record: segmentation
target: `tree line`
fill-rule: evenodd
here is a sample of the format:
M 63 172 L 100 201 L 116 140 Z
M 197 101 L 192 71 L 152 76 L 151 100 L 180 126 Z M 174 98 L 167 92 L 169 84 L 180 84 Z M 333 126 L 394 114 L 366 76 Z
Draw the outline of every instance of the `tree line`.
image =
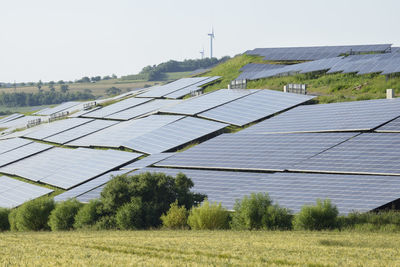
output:
M 0 105 L 8 107 L 16 107 L 31 106 L 46 105 L 57 104 L 62 103 L 67 101 L 88 100 L 95 98 L 93 94 L 88 91 L 80 92 L 71 92 L 65 91 L 61 92 L 57 91 L 39 91 L 41 92 L 34 93 L 18 92 L 8 93 L 2 92 L 0 95 Z

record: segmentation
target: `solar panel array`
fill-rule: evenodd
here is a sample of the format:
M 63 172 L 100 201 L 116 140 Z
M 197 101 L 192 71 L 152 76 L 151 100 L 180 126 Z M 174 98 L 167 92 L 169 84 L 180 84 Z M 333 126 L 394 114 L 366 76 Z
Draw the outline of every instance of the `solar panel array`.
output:
M 296 170 L 313 172 L 344 173 L 367 174 L 394 175 L 400 175 L 400 167 L 398 163 L 400 160 L 400 135 L 395 133 L 364 133 L 344 143 L 326 151 L 292 167 L 291 170 Z
M 389 44 L 378 44 L 374 45 L 359 45 L 337 46 L 325 46 L 303 47 L 263 48 L 257 48 L 253 50 L 245 52 L 246 54 L 263 56 L 265 60 L 286 60 L 290 61 L 305 60 L 313 60 L 325 58 L 336 57 L 344 54 L 348 54 L 370 52 L 389 52 L 391 45 Z
M 229 89 L 221 89 L 207 94 L 202 95 L 198 97 L 190 98 L 174 106 L 161 109 L 160 112 L 172 114 L 195 115 L 210 109 L 240 98 L 255 92 L 258 90 L 251 90 Z
M 0 119 L 0 125 L 6 122 L 14 120 L 20 118 L 24 116 L 23 114 L 15 113 L 13 114 L 12 114 L 3 118 Z
M 186 117 L 149 132 L 123 143 L 122 146 L 130 148 L 134 150 L 149 154 L 160 153 L 176 148 L 202 137 L 220 130 L 229 125 L 221 123 L 190 117 Z
M 242 126 L 269 116 L 305 102 L 315 97 L 312 96 L 288 93 L 264 89 L 238 99 L 228 103 L 201 113 L 197 116 L 214 120 L 228 123 L 233 125 Z
M 13 139 L 9 139 L 0 141 L 0 154 L 6 153 L 7 152 L 18 148 L 28 144 L 32 143 L 32 141 L 24 139 L 19 138 L 15 138 Z
M 132 170 L 144 168 L 152 165 L 160 161 L 175 155 L 175 153 L 157 153 L 148 156 L 144 158 L 134 162 L 128 165 L 121 167 L 121 169 L 126 170 Z
M 92 121 L 92 119 L 78 118 L 73 118 L 69 119 L 61 120 L 50 123 L 47 124 L 43 127 L 38 128 L 38 130 L 31 132 L 25 135 L 24 137 L 26 137 L 34 139 L 42 140 L 52 136 L 85 124 Z
M 80 125 L 76 127 L 59 133 L 51 136 L 44 139 L 44 141 L 61 144 L 65 144 L 72 141 L 96 132 L 116 124 L 119 123 L 115 121 L 103 120 L 92 120 L 87 123 Z
M 5 166 L 9 164 L 14 162 L 19 161 L 27 157 L 31 156 L 49 149 L 53 147 L 50 145 L 40 143 L 36 143 L 32 142 L 32 143 L 22 146 L 7 152 L 1 154 L 0 161 L 0 167 Z
M 275 69 L 281 68 L 286 66 L 287 65 L 269 64 L 265 64 L 249 63 L 240 69 L 241 73 L 242 72 L 236 79 L 237 80 L 242 80 L 246 79 L 248 80 L 252 80 L 253 76 L 261 72 L 269 71 Z
M 167 98 L 177 99 L 182 98 L 187 95 L 191 94 L 195 92 L 201 91 L 203 88 L 201 87 L 214 82 L 215 82 L 221 78 L 220 76 L 213 76 L 215 77 L 210 77 L 200 82 L 181 89 L 166 95 L 164 96 Z
M 375 73 L 387 74 L 398 73 L 400 72 L 400 53 L 385 53 L 383 54 L 353 55 L 345 57 L 336 57 L 325 58 L 313 61 L 274 68 L 259 70 L 248 72 L 244 72 L 236 79 L 243 79 L 254 80 L 284 75 L 290 75 L 300 73 L 308 73 L 318 71 L 327 71 L 327 73 L 335 73 L 339 72 L 346 73 L 356 73 L 360 75 L 362 74 Z
M 97 150 L 80 148 L 76 149 L 53 148 L 47 151 L 7 166 L 0 169 L 0 172 L 8 174 L 15 175 L 34 181 L 38 181 L 64 189 L 68 189 L 128 163 L 141 156 L 141 154 L 111 150 Z
M 160 86 L 151 87 L 149 91 L 142 94 L 138 95 L 138 97 L 147 97 L 160 98 L 179 90 L 192 85 L 199 83 L 208 79 L 210 77 L 197 77 L 193 78 L 185 78 Z
M 33 120 L 38 118 L 38 116 L 24 116 L 22 117 L 7 121 L 1 124 L 1 128 L 12 128 L 16 129 L 26 127 L 28 121 Z
M 72 102 L 65 102 L 52 108 L 47 108 L 34 113 L 36 115 L 49 116 L 56 113 L 64 111 L 71 108 L 72 107 L 81 104 L 80 102 L 76 102 L 70 101 Z
M 224 134 L 155 164 L 155 166 L 166 167 L 183 167 L 188 168 L 211 169 L 245 170 L 262 171 L 283 171 L 289 168 L 293 165 L 324 151 L 354 136 L 354 133 L 304 133 L 302 134 L 287 134 L 283 135 L 279 134 L 264 135 L 256 134 Z
M 245 129 L 242 133 L 277 133 L 300 132 L 313 132 L 336 131 L 350 131 L 371 130 L 399 116 L 400 116 L 400 98 L 394 99 L 385 99 L 361 101 L 326 104 L 300 106 Z
M 153 115 L 144 118 L 123 122 L 78 139 L 74 141 L 67 143 L 67 145 L 72 146 L 91 147 L 89 146 L 108 147 L 114 147 L 119 148 L 126 142 L 133 139 L 133 138 L 138 137 L 184 117 L 181 116 L 169 116 Z
M 88 113 L 81 115 L 82 117 L 95 118 L 104 118 L 113 114 L 130 108 L 142 104 L 151 100 L 153 99 L 149 98 L 134 98 L 132 97 L 104 107 Z
M 181 102 L 181 100 L 172 100 L 160 99 L 156 99 L 151 101 L 150 101 L 138 106 L 121 111 L 108 116 L 106 118 L 110 119 L 119 120 L 128 120 L 146 115 L 153 113 L 157 113 L 161 108 L 172 106 L 177 104 Z
M 69 199 L 75 198 L 78 197 L 83 194 L 96 188 L 105 184 L 113 178 L 113 177 L 124 174 L 130 171 L 126 170 L 124 171 L 115 171 L 109 172 L 94 179 L 90 181 L 76 187 L 61 194 L 56 196 L 54 199 L 56 202 L 65 201 Z
M 0 207 L 5 208 L 14 208 L 22 204 L 27 201 L 49 194 L 54 191 L 49 189 L 24 182 L 4 176 L 0 176 Z

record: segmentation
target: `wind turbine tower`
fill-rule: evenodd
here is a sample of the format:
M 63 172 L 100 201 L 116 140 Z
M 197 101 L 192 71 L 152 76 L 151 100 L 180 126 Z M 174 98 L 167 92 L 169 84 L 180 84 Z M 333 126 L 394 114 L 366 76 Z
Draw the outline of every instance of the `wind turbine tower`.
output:
M 212 32 L 207 35 L 210 36 L 210 58 L 213 58 L 213 39 L 215 39 L 214 31 L 212 27 Z
M 204 46 L 201 52 L 200 50 L 201 58 L 202 59 L 204 59 Z

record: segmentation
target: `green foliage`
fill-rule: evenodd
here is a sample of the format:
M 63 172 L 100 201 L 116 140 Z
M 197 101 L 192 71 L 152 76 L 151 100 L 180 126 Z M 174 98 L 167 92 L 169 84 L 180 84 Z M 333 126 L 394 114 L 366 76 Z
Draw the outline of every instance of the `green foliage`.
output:
M 104 210 L 106 214 L 113 215 L 121 207 L 135 198 L 140 198 L 142 202 L 142 220 L 145 228 L 152 227 L 158 227 L 161 223 L 161 215 L 169 210 L 170 204 L 178 200 L 178 204 L 190 208 L 194 205 L 199 203 L 204 199 L 205 195 L 190 192 L 190 188 L 193 186 L 193 182 L 183 174 L 178 174 L 176 178 L 160 173 L 152 173 L 148 172 L 132 176 L 121 175 L 114 178 L 106 185 L 101 194 L 101 200 L 104 205 Z
M 191 209 L 188 219 L 188 224 L 192 229 L 197 230 L 207 230 L 228 229 L 229 227 L 229 218 L 230 220 L 229 212 L 219 204 L 215 203 L 210 204 L 206 199 L 201 206 L 200 205 Z
M 184 206 L 180 206 L 178 205 L 178 201 L 176 201 L 170 205 L 170 208 L 167 213 L 162 215 L 161 219 L 165 228 L 174 229 L 185 229 L 187 226 L 188 211 L 187 210 Z
M 327 199 L 322 202 L 322 201 L 318 199 L 316 205 L 312 206 L 304 205 L 301 210 L 295 217 L 294 224 L 296 229 L 315 230 L 333 229 L 338 227 L 338 211 L 337 207 L 331 204 L 330 200 Z
M 0 231 L 6 231 L 10 229 L 9 217 L 10 211 L 11 210 L 4 208 L 0 208 Z
M 282 208 L 277 205 L 274 205 L 268 194 L 258 193 L 253 193 L 249 196 L 245 196 L 242 200 L 236 202 L 234 208 L 234 212 L 232 216 L 231 227 L 234 229 L 246 230 L 261 229 L 265 229 L 276 230 L 274 229 L 286 230 L 292 228 L 292 216 L 289 210 Z
M 48 225 L 49 225 L 52 231 L 67 230 L 69 230 L 73 228 L 74 220 L 74 218 L 77 213 L 81 207 L 82 205 L 81 203 L 74 199 L 75 200 L 69 200 L 61 202 L 56 204 L 55 208 L 52 211 L 49 217 Z
M 116 223 L 115 216 L 113 215 L 105 215 L 98 220 L 93 227 L 93 229 L 98 230 L 106 230 L 115 229 L 116 227 Z
M 10 230 L 13 231 L 18 231 L 17 222 L 17 216 L 18 210 L 16 209 L 12 209 L 9 214 L 8 218 L 10 226 Z
M 105 91 L 108 96 L 116 95 L 121 93 L 121 89 L 115 87 L 111 87 L 111 88 L 106 89 L 106 91 Z
M 346 216 L 340 217 L 340 226 L 345 229 L 352 229 L 364 231 L 368 231 L 389 230 L 393 231 L 395 230 L 400 231 L 400 211 L 388 210 L 390 211 L 369 212 L 365 213 L 351 213 Z
M 85 92 L 76 92 L 72 93 L 68 92 L 48 91 L 41 91 L 37 93 L 32 93 L 18 92 L 8 93 L 2 92 L 0 95 L 0 106 L 11 107 L 35 106 L 44 105 L 57 104 L 68 101 L 95 99 L 92 94 Z M 61 86 L 67 86 L 66 84 Z
M 143 204 L 140 198 L 133 198 L 130 202 L 125 204 L 121 207 L 118 210 L 115 217 L 116 221 L 116 226 L 120 229 L 125 230 L 129 230 L 142 229 L 143 227 L 142 213 L 143 211 Z
M 94 199 L 96 200 L 91 200 L 88 204 L 84 204 L 79 210 L 76 215 L 74 219 L 74 228 L 76 229 L 89 228 L 95 224 L 99 219 L 101 217 L 103 204 L 100 200 Z
M 30 231 L 47 230 L 49 229 L 48 224 L 48 219 L 51 212 L 54 208 L 54 203 L 53 199 L 49 198 L 39 198 L 25 203 L 21 206 L 17 208 L 17 212 L 15 216 L 16 221 L 15 224 L 16 228 L 20 231 Z

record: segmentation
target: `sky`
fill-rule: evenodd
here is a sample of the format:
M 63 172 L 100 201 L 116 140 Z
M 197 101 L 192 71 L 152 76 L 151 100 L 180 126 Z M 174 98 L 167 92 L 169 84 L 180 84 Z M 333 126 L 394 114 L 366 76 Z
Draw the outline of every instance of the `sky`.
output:
M 389 43 L 400 47 L 400 37 L 398 29 L 400 22 L 400 1 L 396 0 L 267 0 L 139 0 L 0 0 L 0 82 L 13 82 L 75 80 L 85 76 L 102 76 L 114 74 L 118 76 L 138 73 L 144 66 L 157 64 L 170 60 L 196 59 L 201 57 L 200 52 L 203 48 L 207 57 L 210 53 L 208 33 L 214 28 L 215 33 L 214 48 L 214 56 L 219 58 L 226 55 L 233 56 L 258 47 L 371 44 Z

